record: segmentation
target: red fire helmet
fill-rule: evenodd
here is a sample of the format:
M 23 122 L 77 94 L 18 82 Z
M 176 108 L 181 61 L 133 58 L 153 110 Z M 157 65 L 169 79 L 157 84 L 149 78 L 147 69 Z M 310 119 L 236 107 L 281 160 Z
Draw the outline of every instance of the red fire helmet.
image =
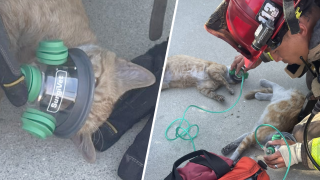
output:
M 262 28 L 260 25 L 271 19 L 274 27 L 274 29 L 270 30 L 270 36 L 267 40 L 274 40 L 286 20 L 284 19 L 283 4 L 286 3 L 291 3 L 291 10 L 297 7 L 301 0 L 231 0 L 223 0 L 223 1 L 212 15 L 204 27 L 210 33 L 227 42 L 245 57 L 245 63 L 247 68 L 250 68 L 258 59 L 262 53 L 269 45 L 265 44 L 258 49 L 252 46 L 252 45 Z M 288 26 L 292 33 L 295 28 L 297 34 L 300 29 L 298 24 L 298 31 L 296 26 L 291 28 L 288 20 L 287 19 Z M 296 15 L 294 15 L 296 22 L 293 23 L 298 23 Z

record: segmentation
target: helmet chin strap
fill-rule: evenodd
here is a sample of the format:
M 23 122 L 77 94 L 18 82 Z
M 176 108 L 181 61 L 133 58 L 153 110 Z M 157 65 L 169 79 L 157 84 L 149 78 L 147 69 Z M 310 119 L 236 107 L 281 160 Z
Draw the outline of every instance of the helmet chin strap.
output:
M 293 0 L 283 0 L 283 6 L 284 16 L 287 23 L 290 31 L 291 31 L 291 34 L 296 34 L 300 32 L 299 22 L 297 18 L 296 19 L 295 9 L 294 5 L 295 5 Z
M 313 71 L 307 63 L 301 55 L 300 58 L 308 69 L 312 74 L 315 78 L 319 76 L 319 75 L 316 70 L 316 73 Z

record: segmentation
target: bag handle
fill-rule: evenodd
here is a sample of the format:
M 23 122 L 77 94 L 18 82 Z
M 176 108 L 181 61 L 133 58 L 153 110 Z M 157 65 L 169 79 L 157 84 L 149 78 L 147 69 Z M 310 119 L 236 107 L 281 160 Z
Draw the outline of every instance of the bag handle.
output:
M 165 179 L 166 180 L 183 180 L 179 173 L 178 174 L 177 168 L 184 162 L 188 160 L 198 156 L 203 155 L 205 156 L 205 160 L 203 157 L 203 160 L 207 161 L 208 167 L 214 171 L 218 179 L 231 170 L 231 169 L 227 163 L 222 159 L 218 156 L 210 153 L 204 150 L 199 150 L 190 153 L 184 156 L 179 159 L 174 163 L 172 171 Z M 202 164 L 204 163 L 193 162 L 199 164 L 203 165 Z

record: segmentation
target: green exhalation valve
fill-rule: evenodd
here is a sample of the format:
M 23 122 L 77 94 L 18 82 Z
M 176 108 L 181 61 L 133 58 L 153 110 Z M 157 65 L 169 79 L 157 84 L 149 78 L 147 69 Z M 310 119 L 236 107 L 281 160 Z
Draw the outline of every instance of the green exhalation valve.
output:
M 39 47 L 37 49 L 36 55 L 38 59 L 39 62 L 49 65 L 59 65 L 63 64 L 67 61 L 68 53 L 68 48 L 64 45 L 63 41 L 59 40 L 51 40 L 49 41 L 42 41 L 39 43 Z
M 21 67 L 21 71 L 24 76 L 25 76 L 25 80 L 28 90 L 28 101 L 31 102 L 35 101 L 37 98 L 39 94 L 41 89 L 42 81 L 41 73 L 38 68 L 35 67 L 30 65 L 22 65 Z
M 275 153 L 275 151 L 274 147 L 268 147 L 266 151 L 267 156 L 268 155 L 272 155 L 271 154 Z
M 279 147 L 278 145 L 270 145 L 267 143 L 265 147 L 266 147 L 265 153 L 268 155 L 274 154 L 275 152 Z M 280 140 L 281 139 L 281 135 L 280 134 L 276 134 L 272 136 L 272 141 L 276 140 Z
M 240 69 L 239 73 L 237 74 L 235 74 L 236 70 L 237 69 L 232 69 L 234 70 L 229 70 L 229 74 L 231 79 L 235 82 L 237 83 L 241 83 L 242 79 L 243 74 L 244 75 L 244 79 L 247 79 L 249 75 L 250 74 L 246 72 L 245 74 L 243 69 Z
M 51 136 L 53 133 L 55 129 L 55 127 L 56 121 L 54 117 L 48 114 L 35 109 L 29 108 L 23 113 L 21 119 L 23 123 L 22 129 L 26 130 L 26 131 L 35 136 L 39 138 L 44 139 L 48 136 Z
M 276 134 L 272 136 L 272 141 L 275 140 L 280 140 L 281 139 L 281 135 L 280 134 Z

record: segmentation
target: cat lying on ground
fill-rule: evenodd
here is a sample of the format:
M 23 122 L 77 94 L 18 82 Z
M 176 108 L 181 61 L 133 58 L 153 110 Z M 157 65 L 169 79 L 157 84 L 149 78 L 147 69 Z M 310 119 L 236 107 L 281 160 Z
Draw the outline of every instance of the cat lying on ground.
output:
M 256 144 L 254 132 L 257 127 L 262 124 L 268 124 L 272 125 L 277 128 L 281 132 L 288 132 L 292 130 L 294 126 L 298 123 L 298 116 L 301 109 L 303 105 L 305 96 L 301 92 L 297 90 L 291 89 L 287 90 L 275 83 L 262 79 L 260 81 L 260 85 L 266 88 L 248 93 L 245 97 L 247 99 L 254 99 L 271 101 L 269 105 L 265 109 L 260 118 L 257 124 L 254 128 L 252 132 L 245 133 L 229 144 L 222 149 L 222 154 L 226 155 L 230 153 L 233 149 L 237 148 L 231 157 L 232 160 L 237 160 L 243 152 L 251 146 Z M 266 144 L 267 141 L 271 139 L 272 136 L 278 132 L 270 127 L 264 126 L 259 128 L 257 132 L 257 138 L 262 145 Z
M 87 120 L 84 125 L 72 139 L 76 146 L 88 162 L 94 162 L 96 158 L 95 149 L 92 142 L 91 136 L 107 119 L 112 111 L 114 105 L 118 98 L 128 90 L 149 86 L 155 82 L 155 78 L 153 74 L 140 66 L 119 58 L 114 53 L 99 47 L 95 36 L 89 26 L 89 22 L 81 0 L 34 0 L 30 1 L 26 0 L 0 0 L 0 14 L 10 40 L 10 48 L 20 63 L 31 63 L 36 60 L 35 53 L 39 42 L 43 40 L 57 39 L 61 39 L 68 48 L 73 48 L 78 47 L 86 53 L 92 62 L 96 80 L 94 99 L 90 113 Z
M 205 96 L 211 98 L 220 102 L 224 102 L 224 96 L 216 94 L 214 91 L 223 85 L 226 87 L 230 94 L 234 95 L 234 90 L 230 87 L 229 83 L 235 83 L 228 77 L 229 69 L 224 65 L 220 64 L 185 55 L 175 55 L 168 58 L 166 62 L 166 67 L 163 79 L 162 90 L 170 88 L 177 88 L 196 87 L 199 92 Z

